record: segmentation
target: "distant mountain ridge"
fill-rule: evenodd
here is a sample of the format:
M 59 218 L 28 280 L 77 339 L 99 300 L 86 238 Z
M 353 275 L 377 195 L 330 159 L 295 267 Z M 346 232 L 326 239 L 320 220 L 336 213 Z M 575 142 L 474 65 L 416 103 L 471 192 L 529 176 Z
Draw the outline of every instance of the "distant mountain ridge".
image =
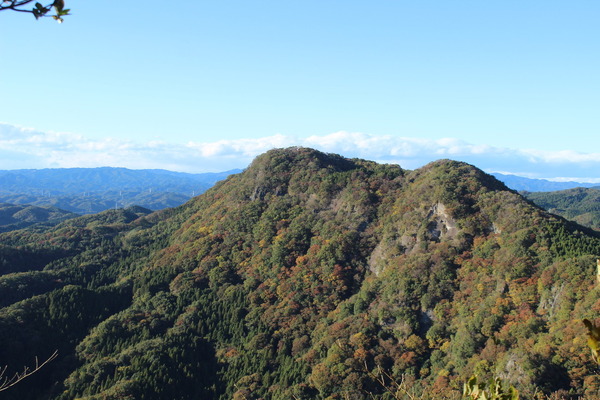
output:
M 218 181 L 224 179 L 230 174 L 240 172 L 240 170 L 236 170 L 214 173 L 206 173 L 194 174 L 155 169 L 134 170 L 125 168 L 107 167 L 97 168 L 75 168 L 0 170 L 0 192 L 7 193 L 20 193 L 32 195 L 53 195 L 76 194 L 84 192 L 101 192 L 111 190 L 147 191 L 155 190 L 185 194 L 198 194 L 208 189 Z
M 591 188 L 596 187 L 600 187 L 598 183 L 574 182 L 576 181 L 562 182 L 557 182 L 544 179 L 535 179 L 512 175 L 497 173 L 491 173 L 494 177 L 503 182 L 510 188 L 517 191 L 540 192 L 545 192 L 563 190 L 579 187 Z
M 0 170 L 0 202 L 14 204 L 29 204 L 44 207 L 56 207 L 64 210 L 81 214 L 95 213 L 114 208 L 122 208 L 137 205 L 153 210 L 177 206 L 202 193 L 219 181 L 234 173 L 242 171 L 236 170 L 214 173 L 191 174 L 157 169 L 135 170 L 123 168 L 102 167 L 98 168 L 84 168 Z

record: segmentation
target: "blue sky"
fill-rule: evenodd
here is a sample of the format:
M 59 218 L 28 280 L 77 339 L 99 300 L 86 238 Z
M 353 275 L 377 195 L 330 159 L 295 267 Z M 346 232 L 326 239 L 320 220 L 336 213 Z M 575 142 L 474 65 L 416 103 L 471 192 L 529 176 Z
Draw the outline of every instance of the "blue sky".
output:
M 133 168 L 162 168 L 191 172 L 216 171 L 245 166 L 256 155 L 273 147 L 301 145 L 415 168 L 440 157 L 468 161 L 485 170 L 548 178 L 600 179 L 600 43 L 600 3 L 593 1 L 371 1 L 182 1 L 171 10 L 162 2 L 118 2 L 113 6 L 92 1 L 65 0 L 72 13 L 60 26 L 50 19 L 36 22 L 31 15 L 3 12 L 0 16 L 0 169 L 111 165 Z

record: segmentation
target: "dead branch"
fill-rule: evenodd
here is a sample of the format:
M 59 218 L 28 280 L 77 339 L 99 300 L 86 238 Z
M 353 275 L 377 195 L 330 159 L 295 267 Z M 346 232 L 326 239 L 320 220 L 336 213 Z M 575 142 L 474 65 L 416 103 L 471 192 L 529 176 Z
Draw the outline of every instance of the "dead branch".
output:
M 46 360 L 40 363 L 37 356 L 35 359 L 35 366 L 31 367 L 25 366 L 22 372 L 17 372 L 12 377 L 4 376 L 9 366 L 5 366 L 0 369 L 0 391 L 6 390 L 14 386 L 26 378 L 30 376 L 38 371 L 48 363 L 55 359 L 58 355 L 58 350 L 55 350 L 53 354 L 49 356 Z

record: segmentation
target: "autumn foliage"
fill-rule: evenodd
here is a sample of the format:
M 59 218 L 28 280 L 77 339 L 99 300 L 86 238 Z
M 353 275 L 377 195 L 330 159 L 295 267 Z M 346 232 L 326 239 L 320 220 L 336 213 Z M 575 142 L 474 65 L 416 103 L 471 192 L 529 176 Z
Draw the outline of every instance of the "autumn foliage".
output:
M 394 382 L 402 384 L 404 398 L 459 398 L 468 377 L 476 376 L 483 382 L 495 377 L 519 390 L 521 398 L 567 394 L 598 397 L 597 367 L 587 347 L 583 319 L 595 320 L 600 310 L 595 279 L 600 240 L 593 232 L 541 210 L 474 166 L 447 160 L 437 161 L 415 171 L 298 148 L 271 151 L 257 158 L 245 172 L 232 176 L 183 206 L 150 214 L 119 210 L 71 220 L 51 229 L 23 230 L 2 234 L 0 249 L 0 337 L 7 345 L 0 348 L 0 359 L 17 366 L 52 343 L 61 356 L 31 386 L 15 388 L 11 398 L 94 399 L 216 398 L 223 399 L 389 399 Z

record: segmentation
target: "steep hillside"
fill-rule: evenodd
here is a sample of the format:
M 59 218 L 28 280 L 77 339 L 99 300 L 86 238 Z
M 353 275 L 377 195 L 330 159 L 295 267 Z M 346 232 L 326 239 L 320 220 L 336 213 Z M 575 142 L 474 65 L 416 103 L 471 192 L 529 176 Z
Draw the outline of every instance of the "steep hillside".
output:
M 518 388 L 526 399 L 537 393 L 567 393 L 597 395 L 600 382 L 586 346 L 582 318 L 595 320 L 600 307 L 597 297 L 595 261 L 600 252 L 600 238 L 536 207 L 492 177 L 467 164 L 442 159 L 415 171 L 298 148 L 271 151 L 257 158 L 245 172 L 230 177 L 183 206 L 151 214 L 139 211 L 116 211 L 75 219 L 48 230 L 10 232 L 0 236 L 0 292 L 4 307 L 0 312 L 0 358 L 16 368 L 59 349 L 59 358 L 24 385 L 5 392 L 10 399 L 158 399 L 222 398 L 226 399 L 336 399 L 458 398 L 463 382 L 474 373 L 481 379 L 496 376 Z
M 600 230 L 600 190 L 597 189 L 576 188 L 572 189 L 552 192 L 538 192 L 536 193 L 524 192 L 524 196 L 546 210 L 578 223 L 596 230 Z

